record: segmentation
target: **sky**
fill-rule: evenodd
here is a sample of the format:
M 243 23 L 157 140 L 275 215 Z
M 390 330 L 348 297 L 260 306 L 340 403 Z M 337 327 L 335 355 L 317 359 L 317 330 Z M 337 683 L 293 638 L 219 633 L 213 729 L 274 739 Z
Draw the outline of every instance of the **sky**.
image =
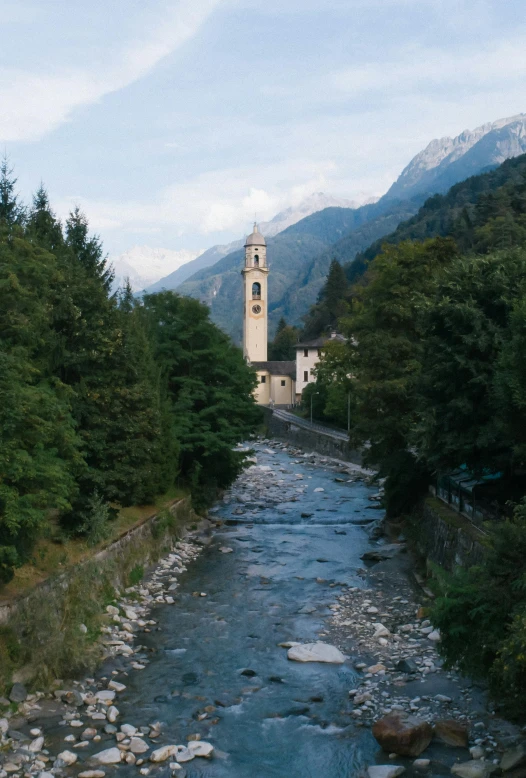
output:
M 0 142 L 16 171 L 19 192 L 27 200 L 43 180 L 56 212 L 63 218 L 74 205 L 80 205 L 111 256 L 137 245 L 192 250 L 235 239 L 248 232 L 255 213 L 263 221 L 315 191 L 359 200 L 384 193 L 412 157 L 434 138 L 458 134 L 464 129 L 526 111 L 526 8 L 521 0 L 147 0 L 0 0 L 2 39 L 0 54 Z

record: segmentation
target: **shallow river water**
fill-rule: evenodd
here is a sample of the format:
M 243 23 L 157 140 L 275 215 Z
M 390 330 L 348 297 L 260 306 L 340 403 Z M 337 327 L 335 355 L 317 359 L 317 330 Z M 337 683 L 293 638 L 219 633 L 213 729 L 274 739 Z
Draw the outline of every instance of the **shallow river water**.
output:
M 132 721 L 136 726 L 157 720 L 163 722 L 162 743 L 183 742 L 187 736 L 198 732 L 217 750 L 212 760 L 197 759 L 184 765 L 189 778 L 351 778 L 372 761 L 377 748 L 369 731 L 350 724 L 348 691 L 356 678 L 352 657 L 343 665 L 306 664 L 289 661 L 281 642 L 291 640 L 304 642 L 318 637 L 341 585 L 360 586 L 364 584 L 356 571 L 361 567 L 360 556 L 369 544 L 361 521 L 379 517 L 368 499 L 373 491 L 361 481 L 340 484 L 334 477 L 347 478 L 328 466 L 313 466 L 306 458 L 290 456 L 278 448 L 267 454 L 268 444 L 256 445 L 257 465 L 242 476 L 212 514 L 215 518 L 232 523 L 215 532 L 212 542 L 181 577 L 175 605 L 155 607 L 151 614 L 162 630 L 140 638 L 142 643 L 155 648 L 145 669 L 126 678 L 127 691 L 119 699 L 120 721 Z M 118 772 L 137 775 L 139 770 L 122 766 Z M 220 552 L 226 545 L 233 553 Z

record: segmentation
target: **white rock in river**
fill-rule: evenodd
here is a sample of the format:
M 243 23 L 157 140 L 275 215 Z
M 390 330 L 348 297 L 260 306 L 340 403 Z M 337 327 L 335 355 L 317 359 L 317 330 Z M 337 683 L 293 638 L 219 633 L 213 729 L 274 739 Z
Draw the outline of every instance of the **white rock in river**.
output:
M 213 745 L 208 742 L 204 741 L 192 741 L 188 743 L 188 749 L 197 757 L 202 757 L 209 758 L 212 756 L 214 749 Z
M 406 771 L 403 766 L 391 765 L 374 765 L 367 768 L 368 778 L 396 778 Z
M 132 753 L 137 754 L 145 753 L 149 748 L 148 744 L 140 737 L 131 737 L 129 748 Z
M 123 733 L 127 736 L 131 737 L 136 734 L 137 730 L 138 729 L 134 726 L 129 724 L 124 723 L 126 724 L 121 725 L 120 729 L 122 733 Z
M 105 778 L 106 773 L 102 770 L 88 770 L 82 772 L 78 774 L 78 778 Z
M 337 647 L 321 642 L 315 642 L 317 643 L 300 644 L 289 649 L 287 654 L 288 659 L 301 662 L 319 662 L 341 664 L 345 662 L 345 657 Z
M 111 680 L 108 685 L 108 689 L 117 692 L 122 692 L 126 689 L 126 685 L 114 680 Z
M 65 751 L 60 753 L 57 758 L 59 760 L 66 765 L 70 765 L 74 764 L 77 760 L 78 756 L 70 751 Z
M 499 768 L 491 763 L 480 760 L 472 760 L 474 761 L 454 764 L 451 769 L 452 774 L 459 776 L 462 778 L 487 778 Z
M 428 635 L 428 639 L 433 642 L 437 642 L 440 641 L 441 635 L 440 637 L 440 633 L 438 630 L 434 630 Z
M 109 690 L 98 691 L 95 695 L 96 702 L 102 702 L 113 701 L 115 697 L 115 691 Z
M 102 764 L 116 764 L 121 762 L 121 752 L 118 748 L 114 747 L 102 751 L 94 755 L 92 759 Z
M 176 759 L 178 763 L 184 763 L 193 760 L 196 755 L 191 749 L 186 747 L 180 746 L 178 752 L 176 755 Z
M 150 761 L 155 762 L 160 762 L 164 761 L 170 757 L 176 755 L 179 747 L 176 745 L 166 745 L 152 752 L 150 756 Z
M 382 624 L 378 622 L 374 625 L 375 627 L 374 638 L 388 637 L 391 634 L 389 630 Z
M 318 487 L 314 489 L 314 492 L 323 492 L 325 491 L 324 488 L 320 487 Z
M 45 737 L 41 736 L 33 740 L 29 746 L 28 749 L 34 753 L 40 752 L 44 744 L 44 738 Z
M 413 768 L 416 770 L 420 771 L 424 771 L 428 769 L 430 765 L 430 759 L 429 759 L 421 758 L 423 759 L 418 759 L 414 760 L 413 764 Z
M 119 710 L 113 705 L 109 707 L 107 714 L 107 718 L 110 723 L 114 723 L 117 719 L 119 715 Z

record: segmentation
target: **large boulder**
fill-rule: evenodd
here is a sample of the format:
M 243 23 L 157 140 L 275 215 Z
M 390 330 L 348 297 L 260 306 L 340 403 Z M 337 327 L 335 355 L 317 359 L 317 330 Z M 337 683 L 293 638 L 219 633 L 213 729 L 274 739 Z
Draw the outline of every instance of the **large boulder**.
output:
M 12 687 L 10 692 L 9 699 L 11 702 L 20 703 L 24 702 L 27 698 L 28 694 L 25 686 L 21 683 L 15 683 Z
M 372 732 L 375 738 L 384 751 L 402 756 L 417 757 L 427 748 L 433 737 L 433 727 L 426 721 L 402 712 L 393 712 L 380 719 L 373 725 Z
M 467 724 L 451 719 L 437 721 L 435 724 L 435 735 L 437 739 L 450 746 L 467 748 L 469 741 L 469 728 Z
M 301 662 L 319 662 L 326 663 L 343 664 L 346 658 L 339 649 L 332 645 L 320 642 L 314 643 L 302 644 L 291 647 L 288 651 L 287 654 L 289 660 Z
M 501 769 L 505 772 L 510 771 L 523 766 L 526 765 L 526 747 L 524 744 L 520 744 L 515 748 L 506 750 L 503 755 L 500 765 Z

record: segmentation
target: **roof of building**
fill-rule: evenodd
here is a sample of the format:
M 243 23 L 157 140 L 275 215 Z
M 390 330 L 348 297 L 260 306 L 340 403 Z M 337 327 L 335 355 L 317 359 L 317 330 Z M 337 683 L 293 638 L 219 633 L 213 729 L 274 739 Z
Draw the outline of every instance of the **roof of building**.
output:
M 329 336 L 321 336 L 313 340 L 309 341 L 300 342 L 294 345 L 296 349 L 301 348 L 320 348 L 329 343 L 334 341 L 339 342 L 346 342 L 347 338 L 342 335 L 338 333 L 334 333 Z
M 251 362 L 251 366 L 256 370 L 262 371 L 266 371 L 275 376 L 288 376 L 295 380 L 296 380 L 296 361 L 262 361 L 260 362 Z
M 245 246 L 258 245 L 262 246 L 266 246 L 266 241 L 262 234 L 259 231 L 258 227 L 256 223 L 254 225 L 253 232 L 247 237 L 246 241 Z

